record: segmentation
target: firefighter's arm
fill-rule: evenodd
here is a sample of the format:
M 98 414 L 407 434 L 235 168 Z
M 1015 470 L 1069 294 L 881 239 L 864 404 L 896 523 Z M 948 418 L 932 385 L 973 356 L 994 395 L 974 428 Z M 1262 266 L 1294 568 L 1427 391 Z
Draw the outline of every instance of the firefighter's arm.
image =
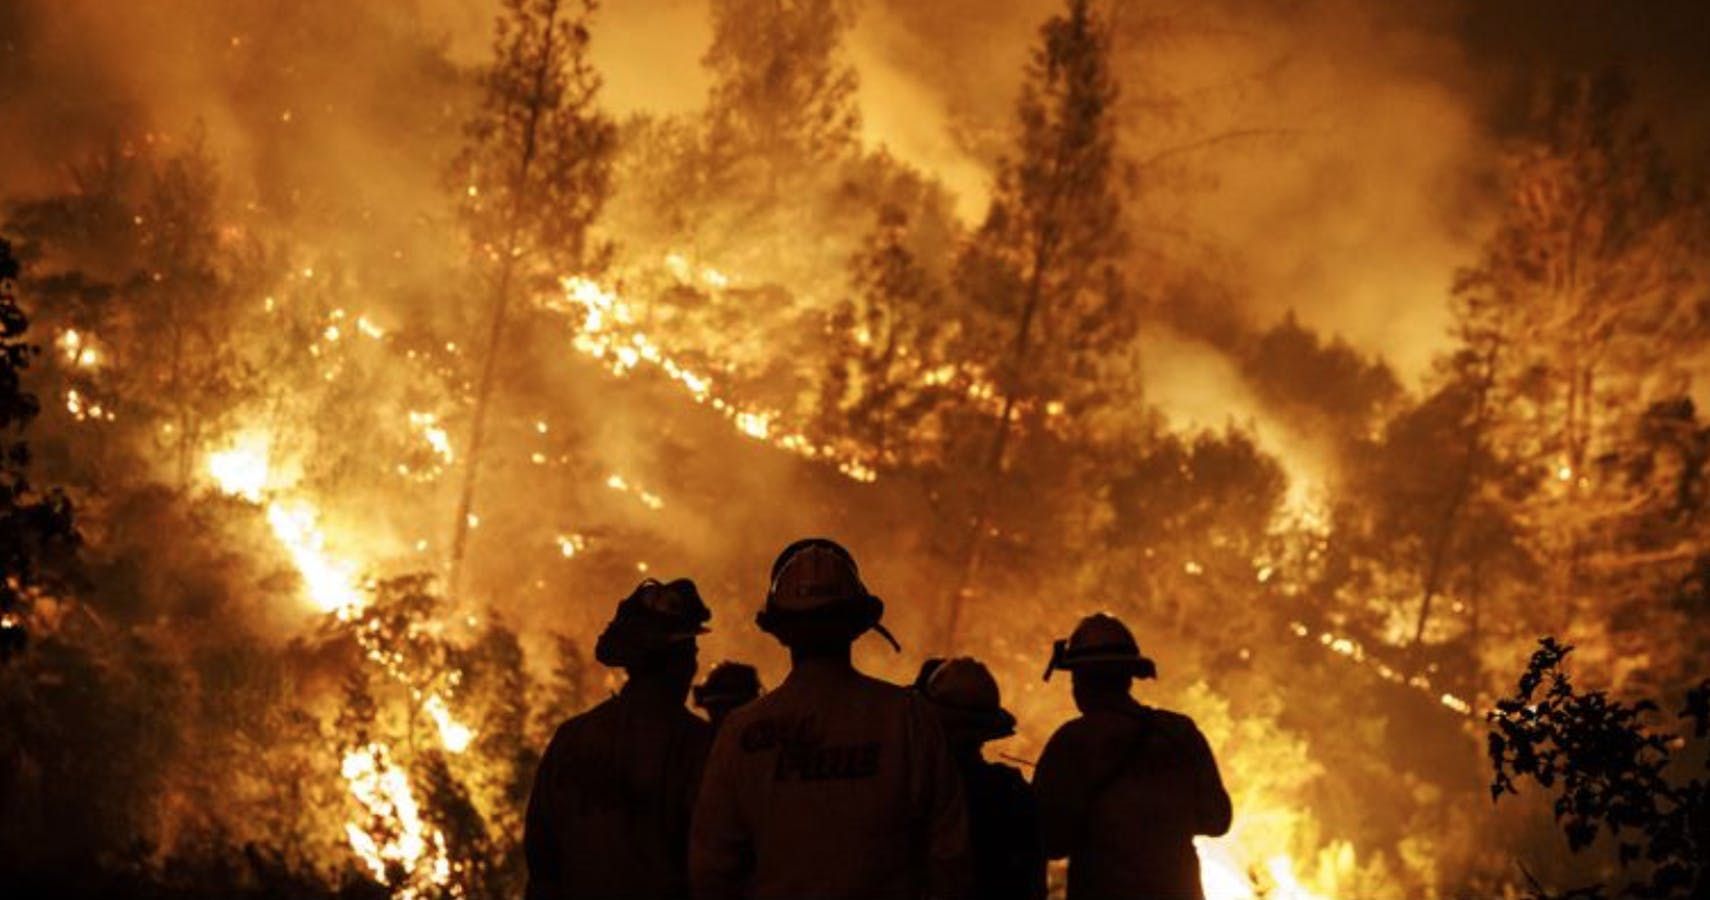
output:
M 1193 753 L 1195 800 L 1195 830 L 1197 834 L 1212 836 L 1222 835 L 1228 831 L 1232 822 L 1232 807 L 1231 800 L 1224 786 L 1212 751 L 1202 733 L 1195 726 L 1191 731 L 1190 743 Z
M 714 741 L 703 772 L 692 816 L 689 843 L 689 874 L 693 896 L 698 900 L 732 900 L 741 896 L 748 873 L 746 869 L 750 854 L 750 840 L 738 806 L 738 764 L 741 750 L 735 728 L 728 723 Z
M 970 896 L 972 887 L 972 860 L 966 794 L 937 716 L 919 700 L 910 705 L 915 740 L 914 769 L 924 776 L 927 840 L 927 897 L 931 900 L 961 900 Z
M 553 813 L 551 800 L 554 789 L 554 771 L 560 740 L 556 733 L 537 769 L 526 809 L 524 832 L 524 852 L 527 869 L 526 900 L 545 900 L 559 895 L 558 887 L 562 880 L 561 862 L 552 826 Z
M 1078 841 L 1090 800 L 1091 784 L 1086 755 L 1070 726 L 1065 726 L 1049 739 L 1036 767 L 1033 787 L 1038 809 L 1040 834 L 1046 859 L 1066 858 Z

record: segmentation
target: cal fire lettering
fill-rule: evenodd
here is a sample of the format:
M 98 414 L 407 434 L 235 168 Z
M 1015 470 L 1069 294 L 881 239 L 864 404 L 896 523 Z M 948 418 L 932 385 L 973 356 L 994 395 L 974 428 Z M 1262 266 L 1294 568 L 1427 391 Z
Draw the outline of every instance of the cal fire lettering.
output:
M 745 728 L 741 736 L 741 748 L 748 753 L 776 751 L 774 777 L 775 781 L 824 781 L 869 779 L 879 775 L 881 744 L 875 741 L 856 744 L 828 745 L 813 716 L 797 718 L 789 717 L 763 719 L 752 723 Z

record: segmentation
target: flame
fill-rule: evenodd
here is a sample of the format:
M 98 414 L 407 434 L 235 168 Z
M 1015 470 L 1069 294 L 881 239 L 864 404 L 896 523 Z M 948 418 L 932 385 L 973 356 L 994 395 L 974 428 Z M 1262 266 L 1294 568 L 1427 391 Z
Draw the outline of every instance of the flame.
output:
M 429 829 L 422 820 L 420 808 L 405 773 L 391 762 L 389 750 L 378 742 L 347 752 L 342 761 L 341 772 L 350 787 L 351 795 L 371 818 L 386 825 L 380 837 L 352 822 L 346 823 L 346 832 L 350 845 L 379 883 L 388 883 L 393 865 L 406 874 L 397 896 L 403 900 L 413 900 L 432 888 L 449 886 L 451 872 L 443 835 L 438 829 Z
M 440 426 L 436 415 L 429 412 L 410 411 L 407 415 L 410 425 L 418 430 L 435 454 L 445 463 L 454 462 L 455 456 L 447 430 Z
M 1274 854 L 1265 859 L 1262 868 L 1249 862 L 1244 863 L 1238 844 L 1228 837 L 1215 839 L 1195 838 L 1200 864 L 1200 882 L 1206 900 L 1326 900 L 1338 896 L 1337 869 L 1352 869 L 1351 849 L 1345 844 L 1336 845 L 1344 852 L 1331 860 L 1332 866 L 1320 865 L 1320 880 L 1332 882 L 1314 887 L 1303 881 L 1293 856 L 1287 853 Z M 1261 887 L 1260 880 L 1268 882 Z
M 866 462 L 835 447 L 818 443 L 803 434 L 778 428 L 779 412 L 740 405 L 715 393 L 713 377 L 686 367 L 660 346 L 650 334 L 638 327 L 634 311 L 626 300 L 589 279 L 577 276 L 563 279 L 564 299 L 551 298 L 543 304 L 546 308 L 567 312 L 580 312 L 580 325 L 571 345 L 578 352 L 603 363 L 615 375 L 626 376 L 644 364 L 655 367 L 699 404 L 708 405 L 732 422 L 740 433 L 803 457 L 832 462 L 843 475 L 861 482 L 875 481 L 878 473 Z
M 270 440 L 264 434 L 247 434 L 239 437 L 230 448 L 210 454 L 206 463 L 207 472 L 222 493 L 259 503 L 269 477 Z
M 454 897 L 460 892 L 450 882 L 451 870 L 443 833 L 425 826 L 407 775 L 392 762 L 388 746 L 373 742 L 344 755 L 340 769 L 353 798 L 372 822 L 370 828 L 355 820 L 345 824 L 348 845 L 378 881 L 388 884 L 395 867 L 404 873 L 402 884 L 392 885 L 401 899 L 410 900 L 449 886 Z M 264 433 L 250 432 L 239 435 L 227 449 L 208 455 L 205 470 L 220 492 L 265 506 L 266 518 L 276 540 L 285 549 L 302 580 L 307 597 L 318 610 L 337 616 L 342 621 L 351 621 L 367 604 L 355 564 L 328 553 L 317 507 L 303 497 L 269 497 L 271 439 Z M 429 695 L 421 707 L 435 724 L 442 746 L 450 753 L 463 753 L 476 737 L 474 730 L 455 719 L 442 695 Z M 368 659 L 381 665 L 390 675 L 401 679 L 403 674 L 365 631 L 356 635 Z
M 587 547 L 586 538 L 580 534 L 570 534 L 568 535 L 558 535 L 555 540 L 561 554 L 566 558 L 572 558 Z
M 424 710 L 434 722 L 438 731 L 442 745 L 449 753 L 462 753 L 467 749 L 476 735 L 472 729 L 453 718 L 444 700 L 437 693 L 427 699 L 423 706 Z
M 309 598 L 319 611 L 335 613 L 342 621 L 352 619 L 367 602 L 360 588 L 355 566 L 330 556 L 325 549 L 325 538 L 318 526 L 319 515 L 315 507 L 304 500 L 270 502 L 267 507 L 267 520 L 280 544 L 286 549 L 304 582 Z

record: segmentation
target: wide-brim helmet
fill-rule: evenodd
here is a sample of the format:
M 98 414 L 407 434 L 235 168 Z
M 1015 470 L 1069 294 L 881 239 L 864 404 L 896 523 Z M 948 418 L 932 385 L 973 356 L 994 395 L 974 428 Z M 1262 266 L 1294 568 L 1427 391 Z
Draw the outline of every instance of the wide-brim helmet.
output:
M 648 663 L 663 653 L 693 642 L 698 636 L 707 632 L 706 624 L 712 616 L 691 579 L 678 579 L 665 583 L 650 578 L 644 580 L 625 598 L 619 602 L 616 612 L 596 642 L 595 657 L 601 664 L 619 668 L 630 668 Z
M 983 664 L 971 658 L 962 657 L 944 661 L 926 674 L 920 691 L 934 706 L 950 739 L 968 738 L 982 743 L 1013 735 L 1016 727 L 1016 718 L 1002 706 L 999 688 L 994 678 Z
M 900 651 L 897 641 L 880 622 L 884 609 L 883 601 L 866 588 L 851 553 L 835 541 L 823 538 L 810 538 L 791 543 L 775 560 L 764 606 L 755 618 L 759 627 L 787 643 L 808 635 L 854 639 L 868 630 L 874 630 Z
M 704 710 L 727 709 L 740 706 L 757 698 L 763 691 L 756 669 L 750 665 L 732 662 L 724 662 L 713 668 L 702 684 L 693 687 L 694 705 Z
M 1052 655 L 1045 672 L 1046 681 L 1055 670 L 1093 670 L 1127 674 L 1138 679 L 1157 678 L 1155 661 L 1141 653 L 1137 643 L 1129 629 L 1119 619 L 1105 613 L 1096 613 L 1083 619 L 1067 639 L 1054 642 Z

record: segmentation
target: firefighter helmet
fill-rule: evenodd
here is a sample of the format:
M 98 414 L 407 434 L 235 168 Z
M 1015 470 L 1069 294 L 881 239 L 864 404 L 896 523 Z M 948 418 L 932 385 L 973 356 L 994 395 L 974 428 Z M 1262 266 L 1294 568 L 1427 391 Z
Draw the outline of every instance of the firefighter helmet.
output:
M 693 689 L 694 705 L 710 712 L 721 709 L 733 709 L 757 698 L 763 691 L 757 672 L 753 666 L 732 662 L 724 662 L 713 668 L 704 681 Z
M 616 612 L 596 643 L 595 656 L 600 663 L 617 668 L 628 668 L 645 663 L 663 651 L 684 643 L 692 643 L 698 635 L 706 633 L 705 623 L 710 620 L 711 613 L 702 600 L 693 581 L 681 578 L 664 584 L 650 577 L 641 582 L 632 593 L 619 603 Z
M 987 668 L 973 658 L 961 657 L 944 661 L 928 674 L 922 693 L 935 705 L 948 734 L 953 740 L 963 735 L 982 743 L 1015 734 L 1016 717 L 1002 707 L 999 687 Z
M 812 633 L 820 635 L 847 632 L 850 641 L 868 630 L 876 631 L 896 648 L 900 649 L 895 639 L 880 622 L 884 607 L 883 601 L 868 590 L 860 578 L 858 567 L 847 549 L 826 538 L 810 538 L 791 543 L 778 557 L 772 566 L 771 581 L 764 606 L 755 619 L 760 627 L 788 643 L 795 636 Z
M 1125 672 L 1136 678 L 1147 679 L 1156 677 L 1155 662 L 1142 654 L 1130 630 L 1119 619 L 1104 613 L 1096 613 L 1083 619 L 1066 640 L 1056 640 L 1045 674 L 1046 681 L 1056 669 L 1074 670 L 1082 668 L 1114 672 Z

